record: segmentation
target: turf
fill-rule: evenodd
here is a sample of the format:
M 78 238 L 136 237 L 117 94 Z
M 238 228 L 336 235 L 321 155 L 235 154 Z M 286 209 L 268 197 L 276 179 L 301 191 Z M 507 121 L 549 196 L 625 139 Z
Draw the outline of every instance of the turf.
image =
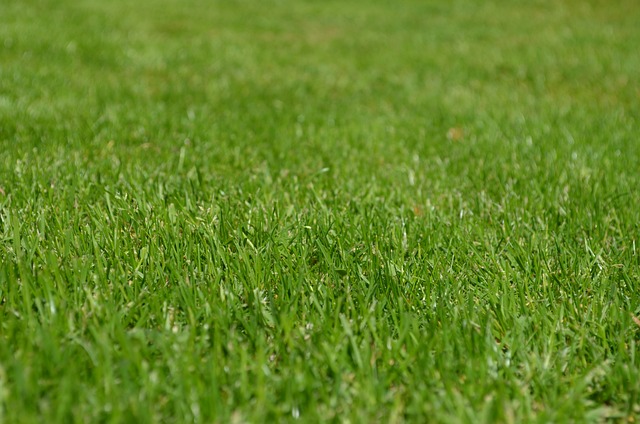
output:
M 640 24 L 640 7 L 636 1 L 354 1 L 2 0 L 0 8 L 0 422 L 469 422 L 637 422 L 640 415 L 640 148 Z

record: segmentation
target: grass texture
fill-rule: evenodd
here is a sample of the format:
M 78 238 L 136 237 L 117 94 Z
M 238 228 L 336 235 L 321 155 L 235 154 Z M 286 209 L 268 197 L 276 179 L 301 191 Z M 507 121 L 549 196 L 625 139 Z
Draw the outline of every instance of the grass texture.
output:
M 0 422 L 414 422 L 481 423 L 638 421 L 640 414 L 640 155 L 640 6 L 633 0 L 486 1 L 138 0 L 5 0 L 0 3 L 0 399 Z

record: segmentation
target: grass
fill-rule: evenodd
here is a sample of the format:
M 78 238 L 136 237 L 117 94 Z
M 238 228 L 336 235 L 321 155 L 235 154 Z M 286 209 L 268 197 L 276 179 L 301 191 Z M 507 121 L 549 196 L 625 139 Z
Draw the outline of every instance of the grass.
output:
M 408 422 L 637 422 L 640 415 L 640 354 L 640 239 L 640 90 L 640 8 L 635 1 L 358 1 L 96 1 L 4 0 L 0 5 L 0 294 L 0 422 L 271 422 L 275 421 Z

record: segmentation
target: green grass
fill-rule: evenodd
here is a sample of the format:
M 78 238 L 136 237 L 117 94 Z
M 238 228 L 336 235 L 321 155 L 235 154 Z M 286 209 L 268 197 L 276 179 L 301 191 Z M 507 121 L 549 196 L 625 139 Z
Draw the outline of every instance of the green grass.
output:
M 5 0 L 0 3 L 0 399 L 0 422 L 320 422 L 638 422 L 640 409 L 640 325 L 640 229 L 640 7 L 636 1 L 295 1 L 99 1 Z

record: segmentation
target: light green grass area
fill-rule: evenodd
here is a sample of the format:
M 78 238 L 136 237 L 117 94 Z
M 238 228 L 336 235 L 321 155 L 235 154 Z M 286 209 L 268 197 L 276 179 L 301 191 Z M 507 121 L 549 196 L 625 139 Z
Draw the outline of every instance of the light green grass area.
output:
M 479 423 L 640 421 L 640 306 L 640 4 L 635 0 L 442 1 L 190 0 L 4 0 L 0 2 L 0 423 L 106 422 L 414 422 Z

